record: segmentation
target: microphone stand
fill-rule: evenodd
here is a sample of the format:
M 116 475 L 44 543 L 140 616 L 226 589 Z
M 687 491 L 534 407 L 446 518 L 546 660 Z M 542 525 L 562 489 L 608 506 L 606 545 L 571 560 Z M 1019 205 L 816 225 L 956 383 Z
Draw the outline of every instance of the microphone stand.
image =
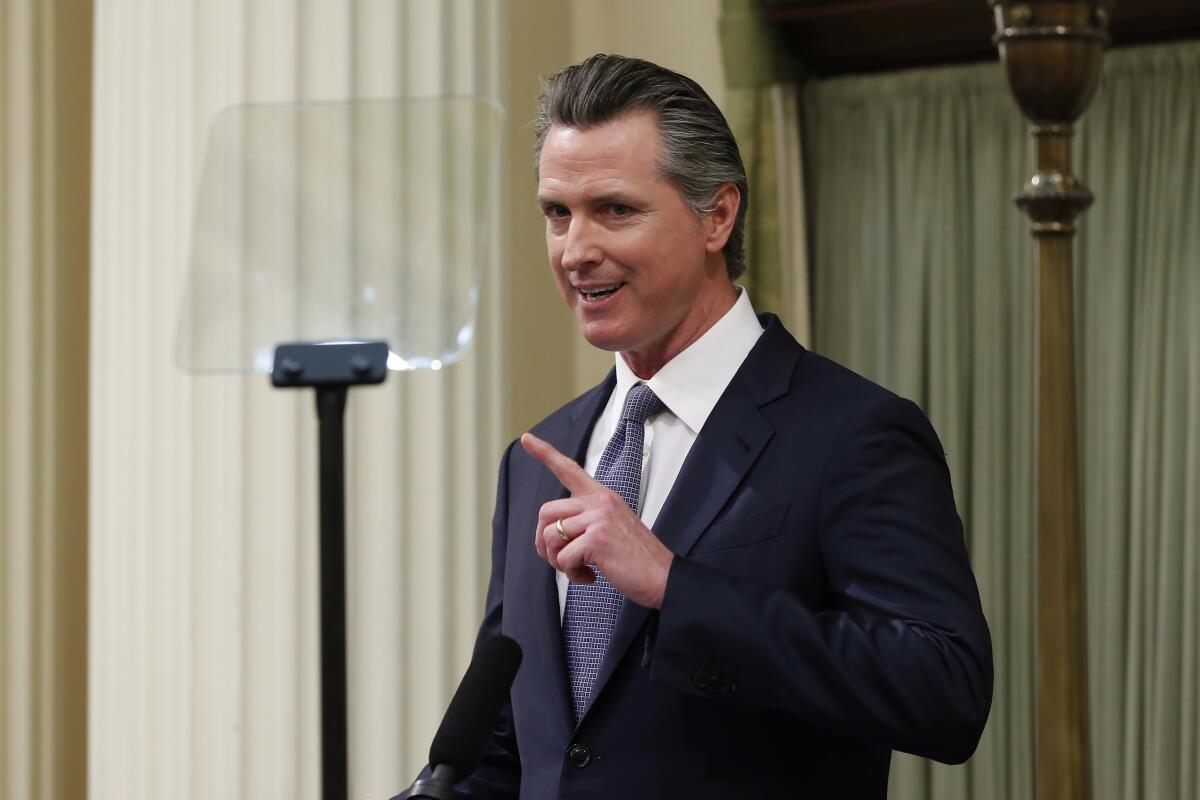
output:
M 323 800 L 348 800 L 348 738 L 346 628 L 344 414 L 348 391 L 351 386 L 382 383 L 386 379 L 388 351 L 386 342 L 287 343 L 276 347 L 272 378 L 275 388 L 314 387 L 319 429 L 319 567 L 322 782 Z

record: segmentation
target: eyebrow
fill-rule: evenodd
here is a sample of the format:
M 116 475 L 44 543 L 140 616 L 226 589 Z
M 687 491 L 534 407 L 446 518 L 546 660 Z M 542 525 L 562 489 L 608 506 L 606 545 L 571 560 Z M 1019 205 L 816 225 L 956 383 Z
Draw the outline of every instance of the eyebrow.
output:
M 597 205 L 613 204 L 628 205 L 636 205 L 635 200 L 629 195 L 618 192 L 609 192 L 593 199 L 592 202 Z
M 614 204 L 636 206 L 638 202 L 631 196 L 621 192 L 608 192 L 587 199 L 588 205 L 599 205 Z M 539 196 L 536 201 L 540 209 L 551 206 L 568 205 L 560 199 L 544 196 Z

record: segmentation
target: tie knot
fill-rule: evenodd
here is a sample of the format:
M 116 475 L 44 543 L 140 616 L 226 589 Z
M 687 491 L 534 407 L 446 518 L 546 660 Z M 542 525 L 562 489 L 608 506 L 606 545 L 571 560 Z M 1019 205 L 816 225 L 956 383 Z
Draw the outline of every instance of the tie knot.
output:
M 636 384 L 629 392 L 626 398 L 621 419 L 638 423 L 644 422 L 650 417 L 665 408 L 664 404 L 646 384 Z

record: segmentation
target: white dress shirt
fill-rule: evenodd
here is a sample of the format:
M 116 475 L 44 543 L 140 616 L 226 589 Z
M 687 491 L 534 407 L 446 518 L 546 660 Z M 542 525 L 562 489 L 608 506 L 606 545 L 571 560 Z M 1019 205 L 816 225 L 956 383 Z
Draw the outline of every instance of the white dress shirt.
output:
M 747 291 L 739 287 L 739 296 L 729 311 L 698 339 L 668 362 L 649 380 L 643 381 L 634 374 L 618 352 L 615 356 L 616 385 L 592 432 L 584 466 L 589 475 L 594 476 L 602 454 L 619 422 L 627 393 L 638 383 L 646 383 L 667 408 L 645 422 L 639 518 L 651 530 L 693 444 L 719 399 L 764 330 L 751 305 Z M 565 607 L 568 579 L 560 571 L 557 576 L 560 617 Z

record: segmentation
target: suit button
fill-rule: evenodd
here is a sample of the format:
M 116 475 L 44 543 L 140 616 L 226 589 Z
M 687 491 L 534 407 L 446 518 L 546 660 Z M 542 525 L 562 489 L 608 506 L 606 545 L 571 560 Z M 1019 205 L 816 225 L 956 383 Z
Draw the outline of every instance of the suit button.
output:
M 576 743 L 570 746 L 567 753 L 567 761 L 577 768 L 584 768 L 591 762 L 592 755 L 588 747 L 580 744 Z

